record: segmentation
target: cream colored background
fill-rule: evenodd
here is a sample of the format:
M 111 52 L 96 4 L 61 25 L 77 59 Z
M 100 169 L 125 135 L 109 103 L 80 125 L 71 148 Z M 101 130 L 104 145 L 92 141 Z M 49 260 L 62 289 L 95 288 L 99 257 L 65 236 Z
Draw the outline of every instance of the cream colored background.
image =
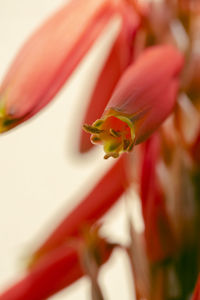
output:
M 32 120 L 12 131 L 0 137 L 0 190 L 1 194 L 0 205 L 0 292 L 13 281 L 21 276 L 27 257 L 36 246 L 38 236 L 52 228 L 58 219 L 73 207 L 87 191 L 92 184 L 91 177 L 97 181 L 99 176 L 112 164 L 112 160 L 108 162 L 102 159 L 103 153 L 97 148 L 89 155 L 79 156 L 76 152 L 78 139 L 80 131 L 80 113 L 83 109 L 90 92 L 89 86 L 93 83 L 99 67 L 95 61 L 101 62 L 103 47 L 106 54 L 120 25 L 118 19 L 112 21 L 108 30 L 109 34 L 103 36 L 93 48 L 85 61 L 81 64 L 80 68 L 73 76 L 62 91 L 51 104 Z M 19 48 L 35 27 L 47 16 L 64 2 L 60 0 L 0 0 L 0 80 L 2 80 L 8 66 Z M 110 261 L 102 270 L 100 276 L 100 282 L 106 299 L 120 299 L 130 300 L 134 299 L 133 286 L 131 280 L 131 275 L 126 256 L 122 251 L 116 251 Z M 110 239 L 126 244 L 128 241 L 125 202 L 121 201 L 105 218 L 104 232 Z M 50 299 L 54 300 L 71 299 L 69 300 L 89 299 L 90 284 L 86 278 L 82 280 Z

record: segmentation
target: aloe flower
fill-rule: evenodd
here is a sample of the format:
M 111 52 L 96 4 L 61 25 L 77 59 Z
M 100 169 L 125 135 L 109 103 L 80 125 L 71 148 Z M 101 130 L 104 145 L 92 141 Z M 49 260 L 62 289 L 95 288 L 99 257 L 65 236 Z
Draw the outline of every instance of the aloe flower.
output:
M 114 246 L 101 237 L 99 235 L 97 230 L 92 229 L 80 238 L 71 240 L 69 243 L 65 243 L 49 253 L 26 275 L 18 282 L 4 293 L 0 295 L 0 300 L 40 300 L 45 299 L 63 288 L 68 286 L 81 277 L 86 274 L 87 276 L 87 256 L 99 267 L 107 261 L 112 253 Z
M 98 263 L 100 265 L 106 262 L 109 258 L 113 250 L 114 246 L 100 237 L 98 233 L 90 227 L 97 222 L 112 206 L 120 197 L 129 185 L 126 169 L 127 165 L 127 157 L 123 155 L 95 186 L 83 200 L 71 213 L 66 215 L 66 217 L 51 234 L 35 253 L 30 258 L 27 275 L 21 280 L 0 295 L 0 300 L 23 300 L 27 299 L 34 300 L 41 300 L 55 293 L 68 286 L 83 276 L 88 274 L 84 266 L 84 255 L 85 251 L 89 251 L 94 257 L 99 258 Z
M 131 58 L 132 40 L 134 34 L 138 26 L 138 17 L 133 13 L 128 10 L 129 6 L 121 0 L 76 0 L 68 3 L 47 20 L 31 37 L 25 44 L 17 56 L 10 68 L 0 88 L 0 131 L 4 132 L 29 118 L 35 114 L 46 105 L 56 94 L 95 41 L 106 28 L 111 20 L 118 16 L 121 21 L 121 25 L 115 46 L 113 46 L 111 57 L 108 62 L 109 67 L 113 65 L 116 70 L 115 78 L 111 79 L 111 85 L 107 87 L 108 91 L 108 96 L 106 96 L 104 102 L 108 101 L 109 91 L 114 85 L 121 73 L 127 65 Z M 121 54 L 115 53 L 116 49 L 121 52 Z M 119 56 L 119 61 L 115 61 Z M 103 83 L 96 83 L 102 85 Z
M 125 191 L 129 185 L 128 176 L 126 169 L 127 165 L 127 160 L 126 156 L 122 156 L 114 165 L 100 180 L 95 186 L 81 202 L 78 206 L 73 209 L 61 222 L 33 255 L 32 260 L 33 264 L 37 262 L 40 258 L 51 250 L 59 246 L 67 240 L 80 235 L 84 227 L 91 225 L 98 221 L 115 203 Z
M 135 0 L 72 0 L 59 10 L 40 27 L 36 31 L 24 45 L 11 66 L 0 88 L 0 132 L 7 131 L 33 116 L 52 100 L 99 37 L 106 32 L 110 23 L 118 17 L 119 27 L 94 87 L 86 112 L 80 112 L 79 117 L 83 122 L 84 129 L 81 133 L 79 148 L 80 156 L 95 144 L 103 145 L 106 159 L 111 157 L 118 158 L 111 167 L 72 211 L 66 213 L 63 219 L 41 243 L 31 255 L 24 277 L 1 294 L 0 300 L 43 300 L 53 295 L 85 275 L 91 280 L 92 299 L 104 299 L 98 280 L 99 268 L 108 261 L 115 247 L 125 250 L 131 264 L 136 296 L 136 300 L 200 300 L 199 262 L 200 254 L 199 230 L 200 226 L 200 102 L 199 69 L 200 18 L 198 1 L 181 0 L 167 1 L 155 1 L 144 5 Z M 138 196 L 138 207 L 144 228 L 139 230 L 130 217 L 128 221 L 130 238 L 126 245 L 122 245 L 117 241 L 113 244 L 99 234 L 102 218 L 124 193 L 128 201 L 135 201 L 129 191 L 134 188 Z M 142 144 L 136 148 L 132 151 L 136 144 Z
M 173 110 L 175 104 L 177 92 L 179 87 L 179 80 L 178 76 L 183 65 L 183 57 L 176 49 L 171 46 L 157 46 L 145 50 L 138 58 L 125 72 L 119 82 L 107 106 L 101 119 L 96 120 L 92 125 L 84 125 L 84 129 L 88 132 L 92 134 L 91 141 L 96 144 L 103 143 L 105 154 L 104 158 L 113 157 L 118 157 L 121 152 L 130 152 L 135 144 L 139 144 L 149 137 L 151 133 L 155 131 Z
M 6 290 L 3 294 L 0 294 L 0 300 L 24 300 L 31 299 L 29 300 L 44 299 L 53 294 L 60 289 L 69 285 L 75 280 L 79 279 L 84 274 L 83 270 L 80 265 L 79 259 L 78 248 L 66 245 L 62 245 L 53 252 L 46 256 L 35 269 L 27 274 L 27 275 L 14 285 Z

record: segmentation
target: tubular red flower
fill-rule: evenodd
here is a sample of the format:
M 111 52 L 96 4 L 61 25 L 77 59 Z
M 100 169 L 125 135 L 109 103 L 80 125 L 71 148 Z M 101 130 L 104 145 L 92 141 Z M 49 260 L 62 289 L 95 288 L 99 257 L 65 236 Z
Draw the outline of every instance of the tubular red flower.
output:
M 104 66 L 98 79 L 85 115 L 83 123 L 92 124 L 103 112 L 120 77 L 124 71 L 132 61 L 134 55 L 133 50 L 134 38 L 136 33 L 139 26 L 139 20 L 138 16 L 134 12 L 134 10 L 127 5 L 124 4 L 121 8 L 121 12 L 123 16 L 123 24 L 118 38 L 112 48 L 109 56 Z M 80 145 L 80 151 L 83 152 L 88 151 L 92 146 L 88 134 L 82 130 Z
M 33 271 L 29 273 L 21 280 L 6 291 L 0 296 L 0 300 L 36 300 L 45 299 L 66 286 L 70 285 L 74 281 L 78 279 L 83 275 L 83 271 L 81 267 L 79 262 L 79 258 L 77 250 L 72 247 L 63 245 L 44 257 Z
M 128 183 L 126 168 L 126 157 L 122 156 L 108 172 L 96 185 L 92 190 L 74 210 L 69 214 L 63 220 L 34 254 L 33 257 L 33 261 L 37 261 L 43 255 L 61 244 L 65 241 L 75 236 L 79 235 L 84 227 L 94 223 L 106 213 L 111 207 L 120 197 L 127 187 Z
M 49 102 L 56 94 L 77 65 L 89 49 L 92 44 L 106 27 L 111 19 L 117 15 L 122 17 L 120 7 L 123 0 L 73 0 L 57 12 L 49 19 L 34 33 L 21 50 L 12 65 L 0 89 L 0 132 L 5 131 L 15 126 L 35 114 Z
M 109 259 L 113 249 L 113 245 L 108 243 L 103 239 L 96 235 L 91 234 L 88 241 L 85 242 L 84 239 L 75 239 L 69 243 L 65 243 L 45 255 L 24 278 L 0 295 L 0 300 L 42 300 L 47 298 L 64 288 L 68 286 L 80 278 L 85 275 L 85 271 L 84 261 L 86 252 L 89 252 L 91 259 L 95 259 L 95 254 L 98 254 L 98 261 L 94 261 L 99 267 Z
M 183 64 L 183 57 L 174 47 L 165 45 L 152 47 L 144 51 L 136 61 L 129 67 L 120 80 L 109 102 L 101 119 L 96 121 L 91 125 L 84 125 L 84 130 L 92 134 L 91 141 L 98 144 L 102 142 L 106 154 L 105 159 L 111 156 L 118 157 L 121 152 L 128 152 L 132 150 L 134 144 L 140 143 L 149 137 L 167 117 L 172 111 L 175 103 L 179 82 L 178 76 Z
M 141 195 L 143 214 L 145 226 L 145 238 L 147 250 L 148 255 L 151 261 L 159 261 L 167 258 L 173 254 L 176 248 L 175 243 L 175 238 L 173 234 L 168 214 L 166 209 L 165 202 L 165 196 L 159 183 L 159 179 L 156 173 L 156 168 L 159 162 L 161 153 L 159 136 L 154 134 L 145 144 L 144 149 L 144 156 L 142 165 L 141 176 Z

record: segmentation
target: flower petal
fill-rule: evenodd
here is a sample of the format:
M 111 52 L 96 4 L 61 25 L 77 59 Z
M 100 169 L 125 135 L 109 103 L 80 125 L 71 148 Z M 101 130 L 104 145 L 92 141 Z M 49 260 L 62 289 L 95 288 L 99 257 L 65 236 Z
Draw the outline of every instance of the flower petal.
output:
M 56 249 L 44 258 L 37 266 L 33 271 L 29 273 L 17 283 L 9 288 L 4 293 L 0 295 L 0 300 L 41 300 L 46 298 L 58 291 L 64 287 L 70 285 L 74 281 L 78 279 L 83 275 L 83 271 L 79 263 L 79 258 L 77 250 L 72 247 L 62 245 L 61 247 Z
M 63 243 L 64 241 L 80 234 L 82 229 L 89 224 L 93 224 L 94 223 L 105 214 L 118 199 L 125 190 L 127 188 L 128 182 L 126 170 L 126 157 L 121 157 L 108 172 L 96 185 L 76 208 L 69 214 L 63 220 L 58 226 L 50 235 L 33 255 L 33 260 L 36 261 L 47 252 Z
M 0 295 L 0 300 L 43 300 L 73 283 L 85 274 L 84 257 L 87 251 L 89 252 L 91 256 L 93 255 L 92 251 L 97 251 L 101 260 L 96 262 L 99 267 L 108 260 L 112 252 L 114 245 L 110 244 L 98 236 L 93 237 L 91 232 L 91 245 L 85 243 L 84 239 L 75 239 L 69 243 L 64 243 L 60 246 L 47 254 L 33 268 L 17 283 Z
M 51 100 L 59 90 L 69 76 L 113 16 L 120 13 L 117 9 L 117 5 L 122 0 L 99 0 L 95 1 L 91 0 L 75 0 L 66 5 L 58 11 L 41 26 L 31 37 L 26 43 L 17 56 L 4 80 L 0 89 L 0 109 L 1 131 L 5 131 L 15 126 L 35 114 Z
M 109 56 L 102 70 L 97 82 L 94 90 L 84 118 L 83 124 L 86 123 L 90 124 L 94 122 L 103 112 L 121 75 L 130 63 L 133 57 L 133 50 L 134 38 L 136 33 L 139 26 L 139 18 L 129 6 L 124 4 L 120 8 L 123 19 L 122 22 L 122 27 L 118 37 L 112 48 Z M 89 150 L 92 146 L 88 134 L 82 130 L 80 145 L 80 151 L 85 152 Z

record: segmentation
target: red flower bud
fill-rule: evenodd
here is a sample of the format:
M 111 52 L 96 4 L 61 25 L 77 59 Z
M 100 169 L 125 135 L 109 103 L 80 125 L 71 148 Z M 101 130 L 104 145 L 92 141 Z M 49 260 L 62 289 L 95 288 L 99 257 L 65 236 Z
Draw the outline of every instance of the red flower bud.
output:
M 107 242 L 105 239 L 101 238 L 95 230 L 88 231 L 87 236 L 83 236 L 82 238 L 72 240 L 68 243 L 63 243 L 62 245 L 46 254 L 28 273 L 25 277 L 2 294 L 0 296 L 0 300 L 43 300 L 71 284 L 87 273 L 87 264 L 89 263 L 88 258 L 93 261 L 98 268 L 108 260 L 112 252 L 114 245 Z
M 168 116 L 172 112 L 175 102 L 179 84 L 178 76 L 183 64 L 183 57 L 174 47 L 165 45 L 152 47 L 144 51 L 136 61 L 129 67 L 120 80 L 109 102 L 101 119 L 94 122 L 92 126 L 88 125 L 84 125 L 84 129 L 92 134 L 91 141 L 98 144 L 103 144 L 105 153 L 105 158 L 111 157 L 118 157 L 120 153 L 131 151 L 134 145 L 142 142 L 150 136 Z
M 65 241 L 79 235 L 86 225 L 87 226 L 93 224 L 104 215 L 119 198 L 127 187 L 128 183 L 126 168 L 126 157 L 121 157 L 115 164 L 104 176 L 89 193 L 71 213 L 69 213 L 47 238 L 37 251 L 33 255 L 33 261 L 37 261 L 40 257 L 44 255 L 48 252 L 62 244 Z
M 9 288 L 4 293 L 0 295 L 0 300 L 40 300 L 45 299 L 50 296 L 56 292 L 69 285 L 82 276 L 83 276 L 83 270 L 79 262 L 78 248 L 66 245 L 62 245 L 44 257 L 36 267 L 23 278 L 18 282 Z
M 121 12 L 121 0 L 74 0 L 67 4 L 44 23 L 31 37 L 26 43 L 17 56 L 4 80 L 0 89 L 0 132 L 6 131 L 34 115 L 48 103 L 56 94 L 94 42 L 114 17 L 119 16 L 123 18 Z

